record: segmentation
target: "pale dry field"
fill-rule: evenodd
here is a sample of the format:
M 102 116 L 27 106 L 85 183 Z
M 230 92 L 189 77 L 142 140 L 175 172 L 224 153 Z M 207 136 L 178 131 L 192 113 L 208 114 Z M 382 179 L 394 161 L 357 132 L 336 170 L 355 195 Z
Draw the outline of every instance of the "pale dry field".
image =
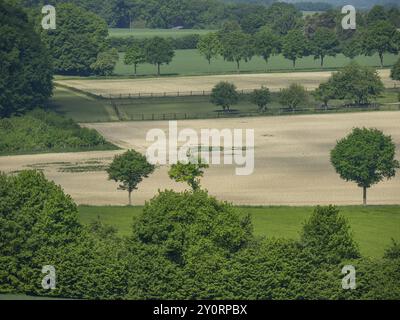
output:
M 319 84 L 328 80 L 333 72 L 328 71 L 324 72 L 299 72 L 277 73 L 253 74 L 225 75 L 201 76 L 139 79 L 79 80 L 58 80 L 54 82 L 98 95 L 123 95 L 143 93 L 147 94 L 152 93 L 156 93 L 176 94 L 178 90 L 182 94 L 190 94 L 190 91 L 211 91 L 216 84 L 221 81 L 228 81 L 234 83 L 239 90 L 250 90 L 266 86 L 272 91 L 277 91 L 288 86 L 292 83 L 300 83 L 309 90 L 317 88 Z M 377 70 L 385 86 L 391 89 L 397 83 L 390 79 L 390 69 Z
M 342 205 L 361 204 L 361 191 L 354 183 L 342 181 L 330 164 L 329 153 L 336 141 L 347 134 L 355 126 L 375 127 L 391 134 L 400 152 L 400 112 L 372 112 L 360 113 L 231 119 L 178 121 L 178 129 L 189 128 L 199 130 L 203 128 L 255 129 L 255 173 L 249 176 L 235 176 L 235 165 L 212 166 L 206 172 L 201 184 L 213 195 L 236 204 L 261 205 L 300 205 L 337 204 Z M 42 169 L 46 176 L 62 186 L 67 193 L 79 204 L 103 205 L 123 205 L 127 203 L 127 192 L 117 190 L 117 184 L 108 180 L 105 171 L 73 173 L 61 171 L 73 165 L 82 166 L 93 163 L 108 164 L 114 155 L 123 151 L 95 152 L 0 157 L 0 171 L 10 172 L 30 168 Z M 113 123 L 86 124 L 86 126 L 96 129 L 109 140 L 125 148 L 134 148 L 143 153 L 150 142 L 145 141 L 146 133 L 149 129 L 158 128 L 168 131 L 168 122 L 123 122 Z M 156 194 L 158 189 L 170 188 L 183 191 L 184 185 L 175 183 L 168 178 L 166 166 L 160 166 L 156 172 L 143 182 L 133 196 L 134 204 L 142 204 Z M 370 204 L 400 204 L 400 171 L 398 176 L 389 181 L 385 181 L 372 188 L 368 195 Z

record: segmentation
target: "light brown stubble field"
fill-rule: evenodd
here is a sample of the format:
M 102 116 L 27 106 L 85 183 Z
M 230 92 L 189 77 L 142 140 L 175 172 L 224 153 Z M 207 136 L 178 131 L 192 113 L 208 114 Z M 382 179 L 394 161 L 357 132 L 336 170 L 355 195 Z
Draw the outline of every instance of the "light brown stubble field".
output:
M 316 89 L 320 83 L 327 81 L 332 74 L 329 70 L 322 72 L 305 72 L 250 74 L 226 75 L 199 76 L 183 77 L 169 77 L 137 79 L 123 79 L 91 80 L 86 79 L 82 80 L 58 80 L 54 82 L 57 83 L 95 94 L 104 96 L 121 94 L 124 95 L 142 93 L 165 93 L 175 95 L 178 91 L 182 94 L 190 94 L 190 91 L 211 91 L 216 84 L 221 81 L 228 81 L 234 83 L 239 90 L 250 90 L 258 88 L 264 85 L 274 92 L 287 87 L 292 83 L 299 83 L 309 90 Z M 390 69 L 383 69 L 378 72 L 386 88 L 392 88 L 399 83 L 390 79 Z
M 213 195 L 236 204 L 259 205 L 301 205 L 334 204 L 342 205 L 361 204 L 361 190 L 352 182 L 347 183 L 341 180 L 330 164 L 329 153 L 337 140 L 349 133 L 352 128 L 358 126 L 375 127 L 392 136 L 399 152 L 400 148 L 400 112 L 368 112 L 356 113 L 252 118 L 178 121 L 178 129 L 191 128 L 198 131 L 203 128 L 255 129 L 255 173 L 249 176 L 235 176 L 235 167 L 231 165 L 212 166 L 206 172 L 201 184 Z M 0 171 L 10 172 L 35 167 L 43 170 L 46 176 L 62 186 L 78 204 L 105 205 L 127 205 L 127 192 L 117 190 L 117 184 L 108 180 L 105 171 L 73 173 L 59 171 L 66 166 L 94 162 L 105 164 L 109 163 L 114 155 L 123 151 L 98 151 L 91 152 L 0 157 Z M 133 148 L 144 153 L 149 144 L 145 140 L 147 131 L 155 127 L 168 131 L 168 122 L 121 122 L 113 123 L 85 124 L 85 126 L 96 129 L 107 139 L 124 148 Z M 133 204 L 142 204 L 156 194 L 158 189 L 172 188 L 176 190 L 183 190 L 184 185 L 172 182 L 167 175 L 168 167 L 163 166 L 158 168 L 154 174 L 144 181 L 133 195 Z M 369 204 L 400 204 L 400 176 L 392 180 L 383 182 L 369 190 Z

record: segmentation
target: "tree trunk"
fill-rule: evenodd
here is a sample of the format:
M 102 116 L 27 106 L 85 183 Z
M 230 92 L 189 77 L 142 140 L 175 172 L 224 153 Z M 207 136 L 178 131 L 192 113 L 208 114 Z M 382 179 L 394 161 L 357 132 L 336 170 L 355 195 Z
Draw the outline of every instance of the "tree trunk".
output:
M 366 206 L 367 204 L 367 187 L 363 187 L 363 205 Z
M 160 63 L 158 63 L 157 66 L 158 67 L 157 71 L 157 75 L 160 76 Z
M 291 60 L 293 61 L 293 67 L 295 70 L 296 66 L 296 59 Z
M 380 63 L 381 61 L 381 67 L 385 66 L 383 64 L 383 53 L 379 53 Z
M 129 206 L 133 205 L 132 204 L 132 200 L 131 197 L 132 191 L 128 191 L 129 195 Z
M 134 64 L 134 75 L 136 78 L 137 74 L 137 64 Z
M 236 61 L 237 63 L 237 73 L 240 73 L 240 61 Z
M 324 56 L 321 56 L 321 67 L 323 67 L 324 63 Z

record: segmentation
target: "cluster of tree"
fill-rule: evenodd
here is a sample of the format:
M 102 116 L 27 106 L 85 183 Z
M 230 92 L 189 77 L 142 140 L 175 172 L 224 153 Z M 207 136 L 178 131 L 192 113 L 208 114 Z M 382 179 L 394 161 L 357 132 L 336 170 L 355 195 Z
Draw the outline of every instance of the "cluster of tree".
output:
M 321 84 L 312 94 L 316 100 L 323 102 L 324 107 L 328 108 L 329 101 L 333 99 L 338 100 L 343 100 L 346 104 L 362 105 L 366 105 L 381 95 L 384 90 L 384 86 L 379 76 L 375 70 L 368 67 L 364 67 L 352 62 L 341 70 L 333 74 L 327 82 Z M 217 84 L 213 89 L 210 98 L 211 103 L 216 105 L 222 107 L 224 111 L 230 111 L 230 107 L 238 103 L 240 96 L 235 85 L 224 81 Z M 302 105 L 306 105 L 309 100 L 309 95 L 305 88 L 301 85 L 293 82 L 289 87 L 281 90 L 278 94 L 278 99 L 280 104 L 293 110 Z M 254 90 L 250 95 L 250 100 L 253 104 L 257 105 L 260 112 L 267 112 L 267 106 L 271 101 L 271 94 L 268 88 L 264 87 Z M 396 77 L 400 63 L 397 63 L 392 71 L 392 76 Z
M 54 71 L 58 74 L 75 75 L 87 75 L 94 74 L 107 75 L 111 74 L 119 57 L 116 51 L 107 46 L 108 28 L 105 21 L 93 13 L 69 3 L 57 4 L 57 10 L 56 29 L 41 30 L 41 36 L 43 41 L 49 48 L 53 58 Z
M 134 66 L 134 73 L 136 77 L 137 71 L 137 65 L 144 63 L 149 63 L 157 66 L 157 75 L 160 76 L 160 71 L 161 65 L 170 63 L 175 54 L 171 42 L 164 38 L 160 37 L 155 37 L 146 41 L 143 46 L 136 44 L 128 48 L 125 54 L 124 60 L 125 64 Z
M 0 117 L 7 117 L 16 114 L 21 114 L 38 106 L 44 105 L 52 93 L 52 83 L 53 73 L 51 65 L 50 53 L 42 43 L 38 34 L 33 31 L 33 24 L 29 21 L 28 17 L 23 11 L 8 3 L 1 1 L 0 6 Z
M 250 216 L 242 214 L 229 204 L 217 200 L 201 190 L 181 192 L 162 191 L 146 204 L 141 215 L 134 222 L 131 236 L 124 238 L 117 236 L 115 230 L 97 221 L 88 226 L 81 225 L 78 220 L 77 207 L 61 188 L 46 180 L 41 172 L 25 171 L 13 176 L 0 175 L 0 257 L 2 267 L 0 271 L 0 292 L 87 299 L 400 299 L 399 245 L 395 243 L 387 249 L 384 257 L 374 259 L 362 258 L 348 224 L 335 207 L 317 207 L 304 225 L 299 240 L 271 239 L 260 239 L 254 235 Z M 357 274 L 357 290 L 342 290 L 341 285 L 343 275 L 341 271 L 344 264 L 355 266 Z M 53 290 L 42 289 L 42 268 L 45 264 L 55 266 L 57 287 Z
M 116 147 L 108 142 L 99 134 L 94 129 L 82 128 L 72 120 L 68 119 L 49 111 L 45 111 L 41 109 L 37 109 L 29 112 L 23 116 L 13 117 L 0 119 L 0 154 L 48 152 L 55 152 L 89 150 L 103 150 L 116 149 Z
M 129 47 L 136 46 L 134 45 L 144 47 L 149 38 L 137 38 L 133 36 L 125 37 L 118 37 L 112 36 L 107 39 L 107 43 L 110 47 L 114 48 L 120 52 L 126 52 Z M 177 37 L 165 37 L 171 44 L 173 49 L 175 50 L 196 49 L 200 38 L 200 34 L 193 34 Z
M 210 64 L 212 59 L 221 56 L 228 61 L 235 62 L 239 71 L 241 61 L 248 61 L 254 56 L 262 57 L 267 64 L 271 56 L 279 54 L 292 61 L 294 68 L 297 60 L 307 56 L 312 56 L 320 61 L 322 67 L 327 56 L 336 56 L 339 52 L 352 59 L 360 54 L 369 55 L 378 54 L 382 67 L 384 63 L 383 58 L 385 53 L 397 54 L 400 49 L 400 34 L 395 25 L 388 21 L 370 17 L 376 10 L 375 8 L 370 11 L 368 24 L 364 27 L 360 27 L 350 35 L 337 30 L 337 15 L 317 15 L 306 21 L 304 28 L 294 22 L 290 27 L 280 29 L 282 33 L 278 33 L 269 24 L 259 28 L 255 34 L 246 33 L 238 23 L 233 22 L 225 23 L 220 31 L 202 36 L 198 44 L 198 49 L 201 54 Z
M 271 9 L 262 4 L 246 3 L 225 3 L 219 0 L 155 0 L 151 1 L 145 0 L 71 0 L 69 2 L 94 13 L 103 18 L 110 27 L 128 28 L 129 27 L 168 28 L 179 27 L 200 29 L 201 28 L 219 28 L 223 22 L 231 20 L 236 21 L 242 25 L 244 29 L 251 30 L 258 26 L 266 23 L 269 19 L 273 19 L 273 23 L 277 23 L 278 19 L 288 20 L 292 19 L 281 12 L 280 16 L 274 16 L 275 9 Z M 19 0 L 24 6 L 36 7 L 43 2 L 40 0 Z M 279 4 L 274 3 L 272 6 L 289 8 L 299 14 L 297 14 L 301 19 L 301 13 L 294 6 L 283 3 Z M 51 3 L 57 6 L 66 1 L 62 0 L 55 0 Z

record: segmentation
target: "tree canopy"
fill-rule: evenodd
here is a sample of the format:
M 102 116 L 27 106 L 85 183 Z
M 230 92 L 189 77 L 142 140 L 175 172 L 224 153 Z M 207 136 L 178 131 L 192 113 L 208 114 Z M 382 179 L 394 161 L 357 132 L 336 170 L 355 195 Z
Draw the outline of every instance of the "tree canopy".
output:
M 99 53 L 106 50 L 106 38 L 108 35 L 108 29 L 105 21 L 93 13 L 69 3 L 57 4 L 57 26 L 55 30 L 42 30 L 42 38 L 49 48 L 54 61 L 54 71 L 59 74 L 74 75 L 90 75 L 93 71 L 91 66 L 96 63 Z
M 331 162 L 335 169 L 342 179 L 349 181 L 354 181 L 359 187 L 363 188 L 363 202 L 365 206 L 367 202 L 367 189 L 385 179 L 390 179 L 394 177 L 396 173 L 396 169 L 400 168 L 400 163 L 395 158 L 395 145 L 390 136 L 386 136 L 380 131 L 376 129 L 360 128 L 355 128 L 348 136 L 338 141 L 336 146 L 331 152 Z
M 34 30 L 33 24 L 29 22 L 26 14 L 20 9 L 8 3 L 0 2 L 0 102 L 0 117 L 8 117 L 12 115 L 21 114 L 36 107 L 43 106 L 52 94 L 52 80 L 53 76 L 52 63 L 49 52 L 42 43 L 39 36 Z
M 147 162 L 146 157 L 134 150 L 129 150 L 124 153 L 120 155 L 115 156 L 113 161 L 107 170 L 110 179 L 120 183 L 119 188 L 122 190 L 127 190 L 129 195 L 129 205 L 131 205 L 131 195 L 132 191 L 137 189 L 138 185 L 143 179 L 148 177 L 154 170 L 155 166 Z

